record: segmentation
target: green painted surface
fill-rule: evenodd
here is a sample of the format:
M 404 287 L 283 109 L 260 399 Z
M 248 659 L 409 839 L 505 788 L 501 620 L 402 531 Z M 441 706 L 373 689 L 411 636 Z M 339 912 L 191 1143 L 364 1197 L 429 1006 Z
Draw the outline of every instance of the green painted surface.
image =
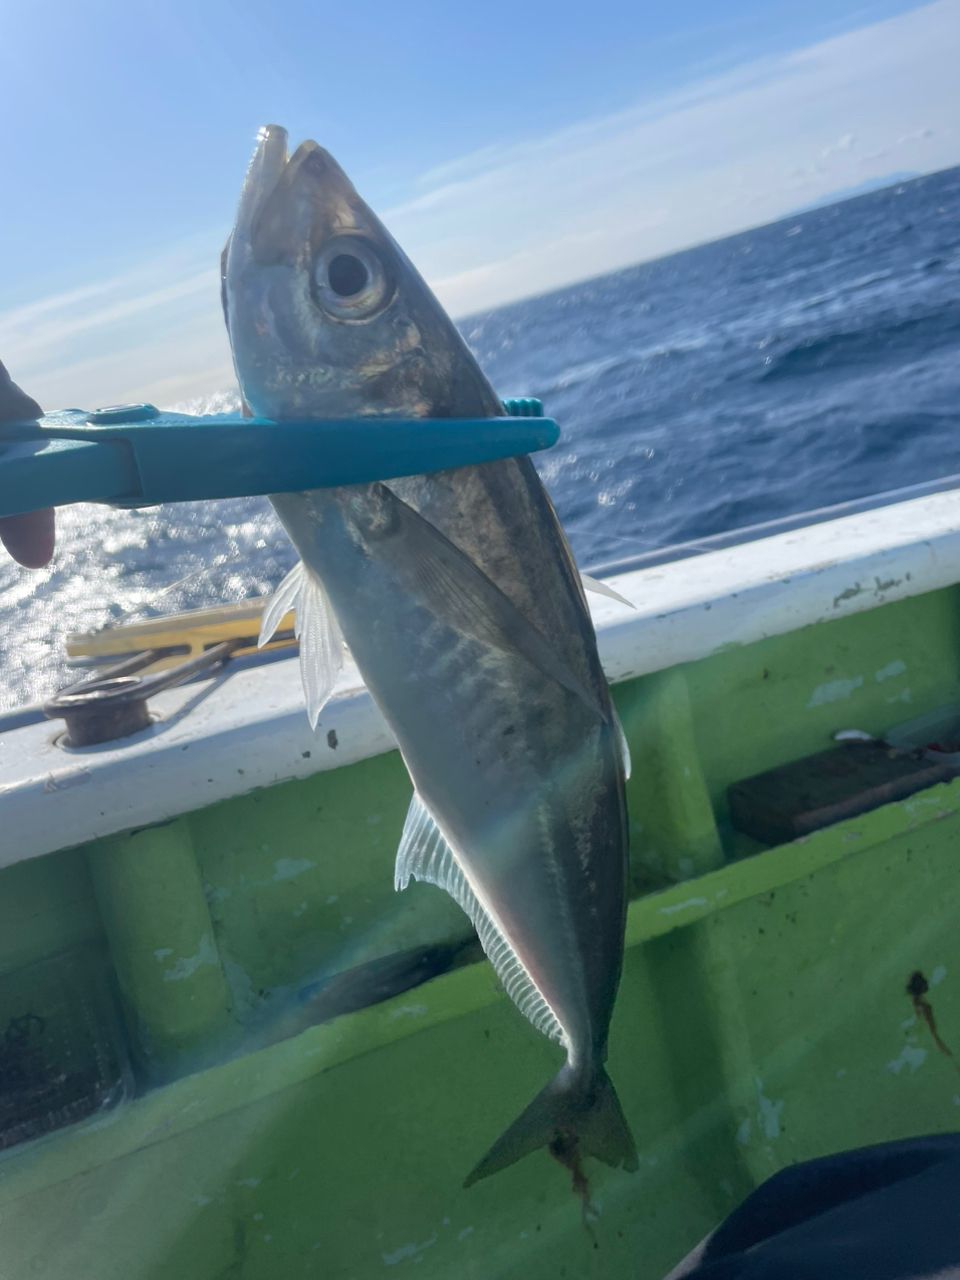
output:
M 642 888 L 646 879 L 673 881 L 687 879 L 723 864 L 724 856 L 707 782 L 701 766 L 694 716 L 686 673 L 672 668 L 622 687 L 617 694 L 617 705 L 634 756 L 628 794 L 635 886 Z
M 148 1078 L 167 1078 L 195 1065 L 199 1055 L 218 1055 L 231 1044 L 234 1024 L 230 1011 L 230 996 L 187 821 L 180 820 L 99 841 L 88 857 L 94 888 L 113 960 L 135 1054 Z
M 410 790 L 396 755 L 245 796 L 159 828 L 13 869 L 0 875 L 0 971 L 29 998 L 27 962 L 96 940 L 108 942 L 127 1009 L 132 1058 L 143 1063 L 145 1026 L 169 1046 L 172 1081 L 152 1089 L 140 1068 L 139 1096 L 103 1116 L 10 1151 L 0 1161 L 0 1276 L 265 1280 L 274 1277 L 368 1277 L 415 1266 L 420 1277 L 658 1276 L 763 1178 L 790 1162 L 850 1146 L 960 1125 L 960 1072 L 917 1017 L 905 987 L 915 969 L 926 975 L 941 1037 L 960 1054 L 960 895 L 955 852 L 960 836 L 960 780 L 768 850 L 731 832 L 723 794 L 729 782 L 824 748 L 837 728 L 881 730 L 960 695 L 960 609 L 953 589 L 737 650 L 616 689 L 635 762 L 630 790 L 634 882 L 623 984 L 612 1031 L 610 1068 L 636 1137 L 642 1166 L 635 1176 L 591 1166 L 591 1192 L 600 1215 L 591 1239 L 564 1172 L 543 1152 L 464 1192 L 462 1176 L 555 1069 L 557 1055 L 506 1002 L 486 964 L 472 964 L 368 1008 L 252 1051 L 236 1044 L 293 1007 L 296 986 L 404 948 L 465 935 L 463 917 L 429 885 L 399 897 L 392 892 L 392 859 Z M 211 931 L 217 963 L 191 967 L 196 929 Z M 187 1075 L 195 1042 L 219 1046 L 219 1060 Z M 167 982 L 151 964 L 167 946 L 179 980 Z
M 67 950 L 102 938 L 103 932 L 84 855 L 81 850 L 69 850 L 35 861 L 19 863 L 0 872 L 0 977 L 62 950 Z

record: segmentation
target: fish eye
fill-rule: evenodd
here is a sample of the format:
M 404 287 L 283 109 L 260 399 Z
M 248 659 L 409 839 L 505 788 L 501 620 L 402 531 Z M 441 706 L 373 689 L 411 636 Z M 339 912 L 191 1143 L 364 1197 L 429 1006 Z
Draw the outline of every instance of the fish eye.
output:
M 394 290 L 393 283 L 376 249 L 368 241 L 356 236 L 340 236 L 333 239 L 322 247 L 316 257 L 313 270 L 313 297 L 318 306 L 333 319 L 348 321 L 365 321 L 380 313 L 392 299 Z

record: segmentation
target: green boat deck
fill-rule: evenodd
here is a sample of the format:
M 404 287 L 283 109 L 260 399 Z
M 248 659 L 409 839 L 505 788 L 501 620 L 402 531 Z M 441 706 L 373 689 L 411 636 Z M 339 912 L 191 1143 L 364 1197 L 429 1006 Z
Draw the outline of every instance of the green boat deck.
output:
M 641 1168 L 635 1175 L 588 1164 L 595 1218 L 588 1228 L 566 1172 L 543 1151 L 468 1190 L 460 1184 L 475 1161 L 558 1067 L 559 1052 L 529 1028 L 471 949 L 465 917 L 430 885 L 394 894 L 392 864 L 411 789 L 396 751 L 241 794 L 154 824 L 13 863 L 0 872 L 0 1085 L 15 1100 L 29 1044 L 66 1064 L 51 1074 L 50 1099 L 87 1077 L 112 1082 L 93 1115 L 12 1144 L 0 1159 L 0 1277 L 210 1280 L 378 1276 L 416 1267 L 418 1277 L 659 1277 L 761 1181 L 787 1164 L 849 1147 L 960 1126 L 959 778 L 870 810 L 785 845 L 768 847 L 733 830 L 726 795 L 730 784 L 827 749 L 838 729 L 876 732 L 960 700 L 960 587 L 951 585 L 737 645 L 617 683 L 614 692 L 629 741 L 632 884 L 624 974 L 612 1031 L 609 1067 L 637 1141 Z M 391 960 L 434 947 L 449 970 L 371 1006 L 310 1025 L 338 1008 L 324 981 L 354 970 L 360 986 Z M 907 987 L 921 972 L 942 1046 Z

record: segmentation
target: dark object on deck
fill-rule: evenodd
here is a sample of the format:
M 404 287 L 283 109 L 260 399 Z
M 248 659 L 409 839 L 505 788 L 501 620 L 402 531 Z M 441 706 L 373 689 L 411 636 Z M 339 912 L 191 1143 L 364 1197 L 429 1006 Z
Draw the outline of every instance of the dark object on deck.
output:
M 665 1279 L 670 1280 L 925 1280 L 960 1280 L 960 1135 L 937 1135 L 870 1147 L 817 1160 L 786 1169 L 763 1184 Z
M 160 651 L 146 650 L 60 691 L 42 708 L 49 719 L 63 718 L 67 731 L 60 744 L 70 747 L 90 746 L 130 736 L 148 727 L 152 722 L 147 698 L 164 689 L 178 685 L 221 666 L 243 642 L 239 637 L 218 644 L 172 668 L 145 676 L 134 674 L 162 657 Z
M 82 948 L 3 976 L 0 980 L 0 1152 L 49 1133 L 117 1105 L 130 1093 L 131 1079 L 116 1001 L 101 958 Z
M 915 792 L 955 777 L 956 771 L 947 764 L 930 761 L 917 752 L 897 750 L 880 741 L 853 741 L 752 777 L 729 787 L 728 796 L 733 824 L 740 831 L 770 845 L 785 843 L 821 828 L 906 797 Z

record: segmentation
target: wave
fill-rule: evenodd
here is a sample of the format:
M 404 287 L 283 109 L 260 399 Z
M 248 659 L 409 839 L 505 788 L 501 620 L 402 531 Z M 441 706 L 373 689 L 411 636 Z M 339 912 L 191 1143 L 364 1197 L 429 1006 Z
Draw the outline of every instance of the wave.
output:
M 960 302 L 948 302 L 932 310 L 918 315 L 884 322 L 873 320 L 866 324 L 808 336 L 775 355 L 768 356 L 758 380 L 764 382 L 822 373 L 857 366 L 877 368 L 886 350 L 895 348 L 901 361 L 908 350 L 917 358 L 937 349 L 955 346 L 960 338 Z

